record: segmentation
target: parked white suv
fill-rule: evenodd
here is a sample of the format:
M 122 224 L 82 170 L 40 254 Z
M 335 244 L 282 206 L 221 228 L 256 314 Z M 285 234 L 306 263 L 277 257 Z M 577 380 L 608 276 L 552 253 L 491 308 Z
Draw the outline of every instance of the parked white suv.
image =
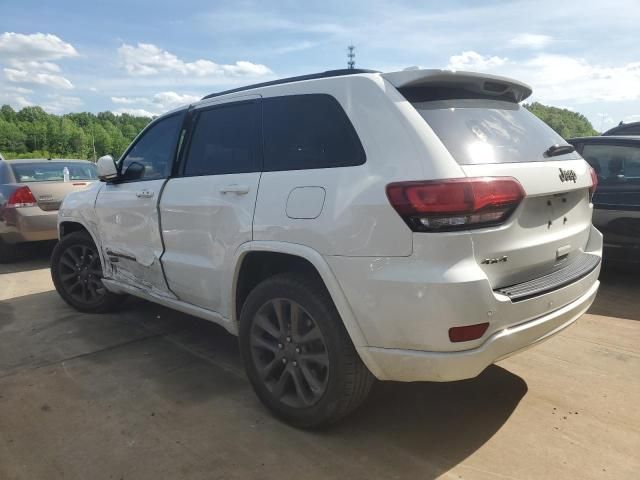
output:
M 238 337 L 246 370 L 257 395 L 276 415 L 297 426 L 311 427 L 333 422 L 362 403 L 375 379 L 402 381 L 450 381 L 474 377 L 492 363 L 551 336 L 570 325 L 588 309 L 597 293 L 603 237 L 591 225 L 594 175 L 587 163 L 560 137 L 518 103 L 532 93 L 524 83 L 491 75 L 433 70 L 420 70 L 385 73 L 349 69 L 291 78 L 219 93 L 155 119 L 136 139 L 116 165 L 110 157 L 99 159 L 98 168 L 102 183 L 67 196 L 59 215 L 59 243 L 52 257 L 52 276 L 62 299 L 83 312 L 103 312 L 121 303 L 120 294 L 131 294 L 222 325 Z

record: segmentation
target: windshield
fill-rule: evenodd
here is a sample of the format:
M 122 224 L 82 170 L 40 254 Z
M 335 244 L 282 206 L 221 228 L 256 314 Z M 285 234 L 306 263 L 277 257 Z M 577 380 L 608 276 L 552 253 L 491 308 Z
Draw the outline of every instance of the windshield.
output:
M 65 168 L 68 168 L 68 181 L 89 180 L 97 180 L 96 168 L 94 164 L 89 162 L 71 162 L 67 163 L 61 162 L 35 162 L 33 163 L 21 163 L 11 165 L 17 183 L 34 182 L 57 182 L 61 182 L 65 181 Z
M 507 101 L 480 99 L 450 99 L 436 101 L 412 102 L 412 104 L 433 130 L 459 164 L 485 164 L 580 159 L 579 155 L 572 153 L 556 156 L 551 159 L 543 154 L 553 144 L 567 145 L 566 141 L 543 122 L 521 105 Z

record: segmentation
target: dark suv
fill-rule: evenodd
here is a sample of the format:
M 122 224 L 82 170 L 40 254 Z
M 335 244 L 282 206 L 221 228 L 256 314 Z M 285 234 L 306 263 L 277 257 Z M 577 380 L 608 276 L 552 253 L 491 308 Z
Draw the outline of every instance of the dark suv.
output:
M 604 136 L 618 136 L 625 135 L 623 136 L 636 135 L 640 135 L 640 122 L 626 123 L 626 124 L 621 122 L 620 124 L 601 134 Z
M 576 138 L 568 140 L 596 171 L 599 184 L 593 199 L 594 209 L 593 223 L 604 235 L 605 260 L 640 263 L 640 136 L 595 136 L 591 137 Z

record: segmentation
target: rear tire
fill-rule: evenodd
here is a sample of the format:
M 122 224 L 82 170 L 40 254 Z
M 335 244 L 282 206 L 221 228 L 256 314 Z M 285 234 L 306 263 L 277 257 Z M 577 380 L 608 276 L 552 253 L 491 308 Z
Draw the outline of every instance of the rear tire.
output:
M 366 398 L 371 388 L 374 378 L 359 357 L 326 288 L 319 282 L 300 274 L 278 274 L 264 281 L 252 290 L 243 306 L 240 321 L 240 349 L 249 379 L 258 397 L 275 415 L 294 426 L 304 428 L 319 428 L 337 421 L 356 409 Z
M 123 296 L 109 292 L 101 282 L 103 276 L 99 253 L 91 237 L 85 232 L 74 232 L 62 238 L 53 251 L 51 261 L 51 275 L 56 289 L 64 301 L 79 311 L 89 313 L 104 313 L 112 311 L 122 303 Z

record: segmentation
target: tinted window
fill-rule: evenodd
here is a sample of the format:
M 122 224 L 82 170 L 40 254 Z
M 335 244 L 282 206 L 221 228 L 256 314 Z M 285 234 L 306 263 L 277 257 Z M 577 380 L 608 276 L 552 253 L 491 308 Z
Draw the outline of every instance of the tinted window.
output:
M 135 162 L 145 167 L 138 180 L 152 180 L 165 178 L 169 176 L 173 159 L 175 154 L 177 143 L 182 127 L 184 112 L 161 120 L 149 127 L 121 161 L 121 172 L 125 172 L 130 165 Z
M 259 104 L 255 102 L 241 102 L 243 103 L 227 104 L 203 111 L 198 114 L 186 162 L 184 174 L 188 176 L 197 175 L 208 175 L 251 172 L 260 170 L 260 127 Z
M 538 118 L 521 105 L 508 101 L 467 98 L 411 102 L 420 114 L 459 164 L 481 164 L 568 160 L 580 158 L 575 153 L 556 156 L 551 159 L 544 156 L 544 152 L 554 144 L 566 145 L 565 140 Z
M 267 171 L 341 167 L 360 165 L 365 162 L 365 153 L 358 137 L 346 114 L 336 99 L 329 95 L 315 94 L 267 98 L 263 100 L 264 142 L 264 169 Z
M 626 183 L 640 184 L 640 147 L 637 146 L 625 145 L 584 144 L 582 154 L 585 159 L 594 169 L 598 175 L 599 181 L 602 185 L 618 185 Z
M 27 182 L 56 181 L 63 182 L 65 179 L 65 173 L 68 174 L 68 181 L 85 180 L 97 180 L 96 166 L 88 162 L 83 163 L 43 162 L 41 163 L 17 163 L 12 165 L 13 172 L 17 183 Z

